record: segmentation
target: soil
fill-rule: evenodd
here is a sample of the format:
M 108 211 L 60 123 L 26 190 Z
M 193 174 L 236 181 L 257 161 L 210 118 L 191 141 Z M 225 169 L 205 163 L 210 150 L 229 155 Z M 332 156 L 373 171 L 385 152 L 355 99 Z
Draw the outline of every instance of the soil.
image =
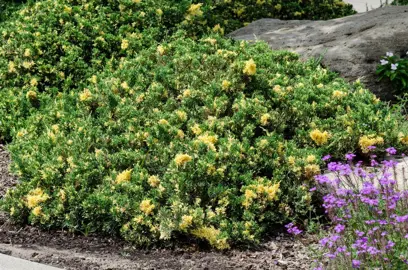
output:
M 220 252 L 209 250 L 203 250 L 197 245 L 193 245 L 154 249 L 138 249 L 121 240 L 107 237 L 77 235 L 62 231 L 46 231 L 30 226 L 20 226 L 12 223 L 8 218 L 7 214 L 0 212 L 0 253 L 65 269 L 86 270 L 96 269 L 107 270 L 149 269 L 220 269 L 310 269 L 311 262 L 310 253 L 308 246 L 315 243 L 310 235 L 296 240 L 285 234 L 277 233 L 255 248 L 244 250 L 235 249 L 225 252 Z M 5 147 L 0 145 L 0 198 L 5 195 L 6 190 L 16 185 L 18 181 L 16 177 L 11 176 L 8 171 L 8 166 L 10 159 Z

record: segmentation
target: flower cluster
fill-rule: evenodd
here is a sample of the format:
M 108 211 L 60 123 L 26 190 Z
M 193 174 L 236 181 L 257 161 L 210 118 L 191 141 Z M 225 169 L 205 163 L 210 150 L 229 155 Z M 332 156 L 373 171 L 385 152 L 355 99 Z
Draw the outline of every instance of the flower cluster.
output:
M 375 166 L 370 169 L 363 169 L 361 161 L 352 166 L 351 160 L 355 157 L 348 155 L 349 163 L 345 164 L 330 162 L 328 168 L 337 175 L 333 177 L 320 175 L 316 177 L 319 189 L 326 194 L 323 198 L 323 205 L 333 225 L 330 233 L 320 240 L 320 249 L 322 256 L 322 261 L 317 269 L 331 269 L 337 265 L 341 265 L 345 268 L 362 269 L 404 269 L 408 267 L 408 212 L 407 208 L 408 202 L 408 192 L 399 189 L 400 185 L 393 178 L 396 162 L 392 161 L 385 161 L 380 165 L 373 156 L 371 162 Z M 388 147 L 387 152 L 391 155 L 396 154 L 396 150 Z
M 377 145 L 381 145 L 384 144 L 384 140 L 381 136 L 369 135 L 365 135 L 359 138 L 359 145 L 362 152 L 364 153 L 368 153 L 371 149 Z
M 319 146 L 323 145 L 327 143 L 330 136 L 330 135 L 327 131 L 323 131 L 323 132 L 317 129 L 316 129 L 312 131 L 311 130 L 310 135 L 311 139 Z
M 386 52 L 386 56 L 381 59 L 376 71 L 377 75 L 379 76 L 379 80 L 383 80 L 384 78 L 388 78 L 395 88 L 395 94 L 401 94 L 405 93 L 408 88 L 408 60 L 407 55 L 408 57 L 408 50 L 406 54 L 400 57 L 395 55 L 393 52 Z

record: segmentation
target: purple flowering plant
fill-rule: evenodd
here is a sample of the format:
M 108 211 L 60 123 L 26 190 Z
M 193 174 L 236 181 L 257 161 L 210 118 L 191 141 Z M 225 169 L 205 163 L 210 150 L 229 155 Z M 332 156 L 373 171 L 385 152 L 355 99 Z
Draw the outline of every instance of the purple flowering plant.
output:
M 354 155 L 346 154 L 347 163 L 327 161 L 329 174 L 316 176 L 316 192 L 323 194 L 323 205 L 325 212 L 331 223 L 330 229 L 323 233 L 319 241 L 317 253 L 319 259 L 315 269 L 336 269 L 341 264 L 343 269 L 408 269 L 408 190 L 405 185 L 406 179 L 397 178 L 397 167 L 398 163 L 393 160 L 377 161 L 375 155 L 371 156 L 370 167 L 365 167 L 362 162 L 353 163 Z M 385 151 L 391 156 L 396 155 L 396 149 L 389 148 Z M 291 225 L 291 233 L 298 232 Z
M 377 67 L 376 73 L 379 77 L 379 81 L 385 78 L 389 79 L 396 89 L 397 93 L 402 93 L 406 90 L 408 90 L 408 58 L 401 58 L 397 56 L 391 52 L 387 52 L 385 56 L 381 60 Z M 404 57 L 406 57 L 407 54 L 404 53 Z

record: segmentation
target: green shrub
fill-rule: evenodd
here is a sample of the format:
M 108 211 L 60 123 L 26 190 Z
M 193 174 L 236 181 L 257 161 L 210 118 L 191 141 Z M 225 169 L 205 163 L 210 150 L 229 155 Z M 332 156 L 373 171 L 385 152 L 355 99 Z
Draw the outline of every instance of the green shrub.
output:
M 0 2 L 0 23 L 2 23 L 2 22 L 10 19 L 10 18 L 19 7 L 21 7 L 21 2 L 19 1 L 12 1 L 2 0 L 4 1 Z
M 252 45 L 234 42 L 218 36 L 204 36 L 208 32 L 223 32 L 233 30 L 247 22 L 264 17 L 324 19 L 351 14 L 351 7 L 339 1 L 287 2 L 259 1 L 243 6 L 243 1 L 205 2 L 158 0 L 45 0 L 31 1 L 1 23 L 0 68 L 0 136 L 13 141 L 9 146 L 13 161 L 12 169 L 22 181 L 14 190 L 10 190 L 2 205 L 16 221 L 86 233 L 93 232 L 117 234 L 140 245 L 177 238 L 181 235 L 200 238 L 221 249 L 237 243 L 258 241 L 271 225 L 305 217 L 313 207 L 308 187 L 314 174 L 318 174 L 321 154 L 329 152 L 339 158 L 348 151 L 357 151 L 364 156 L 368 146 L 377 145 L 379 151 L 388 144 L 403 146 L 408 142 L 408 134 L 401 115 L 393 112 L 357 83 L 351 86 L 313 62 L 301 63 L 297 55 L 287 52 L 273 52 L 263 42 Z
M 10 129 L 17 128 L 15 119 L 24 119 L 44 105 L 38 101 L 33 107 L 27 106 L 26 96 L 29 92 L 31 96 L 46 93 L 51 99 L 58 93 L 83 88 L 87 83 L 86 78 L 102 70 L 105 65 L 117 66 L 117 58 L 135 56 L 139 51 L 170 35 L 178 28 L 186 29 L 189 36 L 198 38 L 208 31 L 223 33 L 243 26 L 243 22 L 249 22 L 263 17 L 274 16 L 281 18 L 304 18 L 324 19 L 346 15 L 351 12 L 351 7 L 340 1 L 316 1 L 300 3 L 296 0 L 282 3 L 278 1 L 255 1 L 251 4 L 246 1 L 203 1 L 205 5 L 193 4 L 191 0 L 176 1 L 164 0 L 87 0 L 44 0 L 40 1 L 30 1 L 10 19 L 0 26 L 2 37 L 0 44 L 0 117 L 2 121 L 0 127 L 0 138 L 10 141 Z M 298 13 L 303 9 L 304 13 Z
M 204 13 L 208 23 L 211 27 L 218 24 L 225 29 L 226 33 L 237 29 L 255 20 L 265 18 L 273 18 L 287 20 L 295 19 L 296 20 L 304 19 L 315 20 L 324 20 L 337 18 L 355 14 L 352 5 L 346 3 L 340 0 L 304 0 L 302 1 L 294 0 L 222 0 L 206 0 L 205 2 L 209 8 L 209 12 Z M 199 0 L 195 0 L 195 2 L 204 2 Z
M 122 58 L 116 68 L 108 66 L 101 74 L 89 74 L 90 81 L 82 90 L 60 93 L 55 100 L 43 92 L 36 97 L 26 96 L 26 104 L 42 103 L 41 112 L 32 114 L 13 135 L 15 139 L 9 147 L 13 161 L 11 169 L 19 176 L 21 183 L 7 194 L 3 206 L 15 220 L 50 227 L 67 228 L 73 231 L 119 234 L 126 239 L 142 245 L 176 238 L 181 235 L 204 239 L 217 248 L 222 249 L 237 243 L 258 241 L 271 225 L 304 217 L 311 208 L 311 195 L 308 190 L 314 175 L 320 172 L 320 157 L 328 151 L 337 157 L 359 148 L 363 155 L 367 146 L 376 144 L 379 150 L 389 144 L 401 146 L 406 130 L 401 116 L 393 113 L 371 93 L 362 89 L 358 83 L 351 85 L 311 61 L 304 63 L 294 53 L 270 51 L 264 42 L 251 45 L 231 41 L 218 36 L 206 37 L 196 41 L 186 38 L 182 31 L 159 45 L 138 52 L 136 57 Z
M 152 45 L 154 41 L 160 40 L 168 34 L 166 30 L 175 25 L 189 7 L 188 1 L 182 1 L 176 5 L 170 5 L 171 1 L 144 0 L 139 3 L 135 1 L 94 0 L 90 1 L 70 0 L 46 1 L 31 2 L 19 11 L 12 20 L 5 21 L 1 27 L 2 37 L 0 52 L 0 103 L 2 124 L 0 128 L 0 134 L 7 136 L 14 125 L 14 120 L 24 118 L 32 113 L 32 109 L 27 109 L 25 97 L 29 92 L 33 94 L 46 93 L 53 98 L 59 92 L 67 92 L 74 89 L 80 89 L 87 83 L 85 79 L 99 71 L 107 64 L 114 64 L 114 60 L 124 56 L 134 55 L 140 50 Z

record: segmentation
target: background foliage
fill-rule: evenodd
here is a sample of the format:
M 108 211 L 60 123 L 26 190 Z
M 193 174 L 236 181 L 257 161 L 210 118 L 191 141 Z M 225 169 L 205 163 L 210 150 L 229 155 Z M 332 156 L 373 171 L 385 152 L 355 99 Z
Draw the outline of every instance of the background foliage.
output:
M 206 18 L 211 25 L 220 24 L 227 32 L 235 30 L 255 20 L 265 18 L 274 18 L 286 20 L 295 19 L 324 20 L 348 16 L 356 13 L 350 4 L 346 4 L 345 2 L 336 0 L 305 0 L 301 1 L 265 0 L 240 0 L 236 1 L 226 0 L 221 1 L 215 0 L 207 0 L 205 2 L 210 10 L 209 12 L 205 14 Z M 194 2 L 203 2 L 197 0 Z

